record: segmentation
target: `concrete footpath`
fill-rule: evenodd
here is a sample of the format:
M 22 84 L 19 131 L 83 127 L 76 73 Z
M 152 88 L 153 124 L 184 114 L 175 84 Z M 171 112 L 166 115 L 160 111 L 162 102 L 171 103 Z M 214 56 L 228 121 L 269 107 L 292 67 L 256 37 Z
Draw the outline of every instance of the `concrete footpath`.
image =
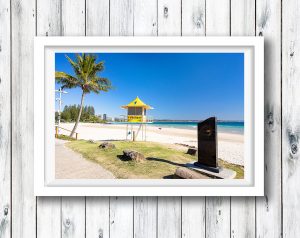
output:
M 115 178 L 113 174 L 103 168 L 98 164 L 84 158 L 79 154 L 70 149 L 65 146 L 66 141 L 57 139 L 55 139 L 55 175 L 56 179 L 113 179 Z

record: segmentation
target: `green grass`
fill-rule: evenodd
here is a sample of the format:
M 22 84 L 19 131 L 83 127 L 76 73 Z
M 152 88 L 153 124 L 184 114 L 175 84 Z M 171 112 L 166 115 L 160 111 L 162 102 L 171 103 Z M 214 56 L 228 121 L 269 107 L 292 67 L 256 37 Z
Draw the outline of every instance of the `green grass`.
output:
M 92 160 L 97 162 L 104 168 L 110 171 L 118 178 L 145 178 L 158 179 L 171 176 L 175 173 L 176 168 L 188 162 L 195 161 L 197 157 L 189 155 L 182 151 L 176 150 L 167 146 L 151 142 L 136 142 L 116 141 L 112 142 L 116 147 L 115 149 L 105 150 L 98 148 L 100 143 L 94 144 L 84 140 L 78 140 L 67 143 L 67 146 L 73 150 L 81 154 L 84 158 Z M 124 149 L 130 149 L 135 150 L 141 153 L 145 156 L 146 160 L 143 162 L 138 163 L 133 161 L 124 161 L 122 155 Z M 244 178 L 244 170 L 242 166 L 234 165 L 221 160 L 222 166 L 235 170 L 237 173 L 237 178 Z
M 71 141 L 75 141 L 76 139 L 69 136 L 64 135 L 60 134 L 59 136 L 58 134 L 56 138 L 58 139 Z

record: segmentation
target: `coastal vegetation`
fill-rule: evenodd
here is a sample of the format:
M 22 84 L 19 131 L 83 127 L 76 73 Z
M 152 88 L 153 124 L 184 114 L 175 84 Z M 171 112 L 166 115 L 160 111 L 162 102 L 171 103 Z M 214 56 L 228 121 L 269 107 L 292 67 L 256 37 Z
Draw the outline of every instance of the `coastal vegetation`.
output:
M 97 62 L 97 56 L 93 54 L 81 54 L 76 54 L 76 59 L 72 60 L 69 56 L 65 56 L 72 67 L 74 75 L 72 75 L 65 72 L 55 72 L 55 78 L 57 83 L 60 84 L 62 89 L 66 88 L 70 89 L 75 88 L 81 88 L 81 98 L 79 110 L 76 120 L 75 124 L 71 132 L 70 137 L 74 135 L 81 117 L 82 112 L 84 103 L 84 99 L 86 95 L 92 92 L 98 94 L 101 92 L 107 92 L 112 88 L 110 80 L 99 76 L 99 73 L 104 70 L 104 61 Z
M 81 117 L 80 118 L 80 122 L 99 123 L 104 123 L 107 122 L 100 117 L 102 116 L 95 115 L 95 110 L 93 106 L 84 106 L 82 109 Z M 61 122 L 74 122 L 77 120 L 80 110 L 80 105 L 66 105 L 61 113 Z M 55 117 L 55 121 L 58 121 L 58 112 L 56 112 Z
M 191 161 L 196 160 L 196 157 L 187 154 L 183 151 L 175 149 L 171 146 L 153 142 L 114 141 L 113 143 L 116 147 L 115 149 L 105 150 L 98 148 L 99 144 L 97 143 L 91 143 L 85 140 L 78 140 L 76 141 L 71 141 L 65 145 L 79 153 L 85 158 L 94 161 L 107 170 L 113 173 L 116 178 L 123 179 L 146 178 L 151 179 L 172 178 L 177 167 L 182 166 Z M 125 160 L 122 155 L 124 149 L 135 150 L 143 154 L 146 158 L 145 162 L 138 163 L 131 161 Z M 220 164 L 225 167 L 233 170 L 237 172 L 236 180 L 244 178 L 244 167 L 226 162 L 220 159 Z

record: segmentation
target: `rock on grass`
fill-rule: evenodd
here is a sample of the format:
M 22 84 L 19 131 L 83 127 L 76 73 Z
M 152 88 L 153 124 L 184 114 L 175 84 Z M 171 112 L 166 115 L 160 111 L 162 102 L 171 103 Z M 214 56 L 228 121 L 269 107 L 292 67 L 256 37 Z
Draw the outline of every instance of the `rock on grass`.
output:
M 104 149 L 114 149 L 115 147 L 115 145 L 111 143 L 107 142 L 104 142 L 100 144 L 99 147 L 99 148 Z
M 136 151 L 130 150 L 124 150 L 123 152 L 123 156 L 129 159 L 137 162 L 141 162 L 145 160 L 145 159 L 144 155 Z

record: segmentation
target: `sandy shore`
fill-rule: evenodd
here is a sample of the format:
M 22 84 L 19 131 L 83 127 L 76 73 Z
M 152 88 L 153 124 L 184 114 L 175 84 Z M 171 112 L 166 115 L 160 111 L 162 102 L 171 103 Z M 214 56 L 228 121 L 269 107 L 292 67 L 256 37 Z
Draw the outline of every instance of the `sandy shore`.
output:
M 171 144 L 178 149 L 186 150 L 186 148 L 177 144 L 184 144 L 192 146 L 197 146 L 197 131 L 195 130 L 171 128 L 160 128 L 162 127 L 147 125 L 147 141 L 151 141 L 156 142 L 167 144 Z M 84 123 L 79 123 L 77 130 L 79 139 L 92 140 L 124 140 L 126 137 L 126 125 L 108 124 Z M 234 164 L 244 165 L 244 139 L 243 135 L 230 133 L 224 133 L 218 132 L 218 156 L 222 159 Z M 61 127 L 71 130 L 75 123 L 61 123 Z M 68 135 L 70 133 L 63 130 L 62 129 L 60 133 Z M 137 138 L 138 141 L 141 137 L 141 131 Z M 139 128 L 134 125 L 135 131 Z

